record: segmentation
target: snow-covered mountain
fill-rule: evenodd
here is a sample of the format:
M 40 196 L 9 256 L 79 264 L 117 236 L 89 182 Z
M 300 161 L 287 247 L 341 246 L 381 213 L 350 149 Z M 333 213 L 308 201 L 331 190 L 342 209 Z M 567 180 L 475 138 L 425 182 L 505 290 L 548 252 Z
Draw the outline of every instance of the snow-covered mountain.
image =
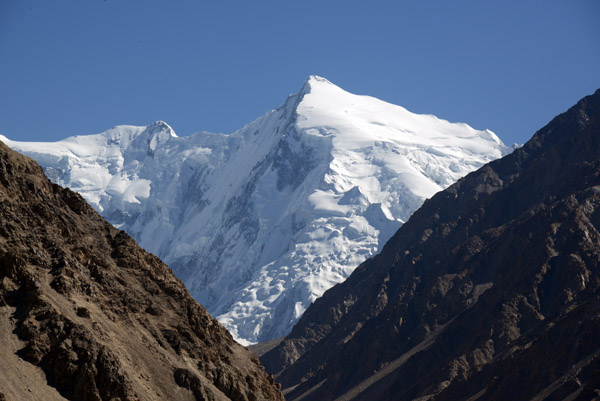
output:
M 290 96 L 284 104 L 230 135 L 200 132 L 188 137 L 178 137 L 166 123 L 158 122 L 146 127 L 118 126 L 100 134 L 73 137 L 54 143 L 20 143 L 0 137 L 9 146 L 38 160 L 52 180 L 79 192 L 112 223 L 128 232 L 146 249 L 160 256 L 186 284 L 192 294 L 242 342 L 266 341 L 287 334 L 309 304 L 335 284 L 345 279 L 362 261 L 376 253 L 407 218 L 427 198 L 483 164 L 511 151 L 490 130 L 478 131 L 464 124 L 450 123 L 430 115 L 416 115 L 402 108 L 371 97 L 351 95 L 323 78 L 311 76 L 298 94 Z

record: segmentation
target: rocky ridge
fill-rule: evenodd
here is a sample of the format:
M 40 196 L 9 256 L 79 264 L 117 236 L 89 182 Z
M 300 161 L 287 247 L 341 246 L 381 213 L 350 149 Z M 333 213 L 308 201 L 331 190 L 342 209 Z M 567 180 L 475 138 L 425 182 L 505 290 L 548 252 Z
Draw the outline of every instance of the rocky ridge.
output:
M 229 333 L 196 302 L 168 267 L 156 257 L 141 249 L 133 239 L 104 220 L 77 194 L 50 182 L 35 161 L 16 153 L 0 142 L 0 338 L 3 346 L 0 352 L 0 399 L 95 400 L 283 400 L 278 385 L 264 371 L 257 358 L 234 341 Z
M 489 400 L 524 399 L 541 400 L 558 399 L 581 400 L 600 399 L 600 164 L 600 89 L 548 124 L 520 149 L 475 171 L 427 201 L 391 239 L 380 254 L 360 265 L 346 281 L 337 285 L 312 304 L 284 341 L 261 357 L 267 370 L 277 375 L 288 400 L 382 400 L 415 399 L 421 400 L 484 399 Z

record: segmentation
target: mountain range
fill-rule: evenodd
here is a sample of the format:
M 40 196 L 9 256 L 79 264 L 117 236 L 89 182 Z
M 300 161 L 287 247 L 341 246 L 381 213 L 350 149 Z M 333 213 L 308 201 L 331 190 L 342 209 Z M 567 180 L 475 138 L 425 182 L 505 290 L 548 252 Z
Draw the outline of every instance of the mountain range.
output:
M 80 193 L 106 219 L 135 238 L 143 248 L 162 258 L 185 284 L 193 296 L 226 326 L 238 341 L 246 344 L 273 339 L 288 334 L 308 306 L 329 288 L 345 279 L 361 262 L 374 255 L 424 201 L 469 172 L 511 151 L 491 130 L 478 131 L 464 124 L 450 123 L 430 115 L 418 115 L 375 98 L 350 94 L 321 77 L 311 76 L 296 95 L 291 95 L 284 104 L 230 135 L 202 132 L 179 138 L 168 124 L 161 121 L 146 127 L 117 126 L 101 134 L 78 136 L 52 143 L 29 143 L 12 141 L 1 137 L 10 147 L 34 158 L 52 181 Z
M 426 201 L 384 246 L 381 253 L 361 264 L 346 281 L 331 288 L 308 308 L 290 334 L 260 359 L 282 384 L 287 400 L 596 400 L 600 398 L 600 89 L 554 119 L 515 152 L 482 167 Z

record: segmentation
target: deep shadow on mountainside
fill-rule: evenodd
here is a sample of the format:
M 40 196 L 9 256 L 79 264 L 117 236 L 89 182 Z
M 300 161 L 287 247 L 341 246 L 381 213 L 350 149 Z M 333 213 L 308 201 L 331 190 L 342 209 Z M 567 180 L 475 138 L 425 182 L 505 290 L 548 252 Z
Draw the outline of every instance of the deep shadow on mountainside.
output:
M 232 340 L 230 334 L 195 301 L 166 265 L 157 258 L 138 247 L 134 240 L 102 219 L 79 195 L 51 183 L 34 161 L 17 153 L 0 143 L 0 345 L 0 399 L 86 400 L 283 400 L 278 385 L 264 371 L 256 357 Z
M 600 89 L 542 128 L 520 149 L 475 171 L 429 200 L 402 226 L 378 256 L 364 262 L 346 281 L 330 289 L 308 309 L 288 337 L 260 359 L 282 384 L 287 399 L 320 400 L 453 400 L 457 399 L 484 400 L 585 400 L 600 398 Z

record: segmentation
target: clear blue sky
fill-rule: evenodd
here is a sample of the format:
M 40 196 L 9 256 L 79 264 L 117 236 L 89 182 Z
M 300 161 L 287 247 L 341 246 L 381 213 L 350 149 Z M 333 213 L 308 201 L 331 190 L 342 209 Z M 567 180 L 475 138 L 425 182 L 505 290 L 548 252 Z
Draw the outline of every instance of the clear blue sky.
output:
M 231 132 L 283 103 L 288 94 L 297 92 L 309 74 L 321 75 L 350 92 L 371 95 L 411 110 L 495 131 L 506 143 L 523 142 L 556 115 L 600 86 L 600 0 L 459 1 L 369 1 L 255 0 L 251 1 L 145 0 L 0 0 L 0 133 L 16 140 L 58 140 L 72 135 L 97 133 L 119 124 L 147 125 L 159 119 L 167 121 L 181 137 L 199 131 Z

